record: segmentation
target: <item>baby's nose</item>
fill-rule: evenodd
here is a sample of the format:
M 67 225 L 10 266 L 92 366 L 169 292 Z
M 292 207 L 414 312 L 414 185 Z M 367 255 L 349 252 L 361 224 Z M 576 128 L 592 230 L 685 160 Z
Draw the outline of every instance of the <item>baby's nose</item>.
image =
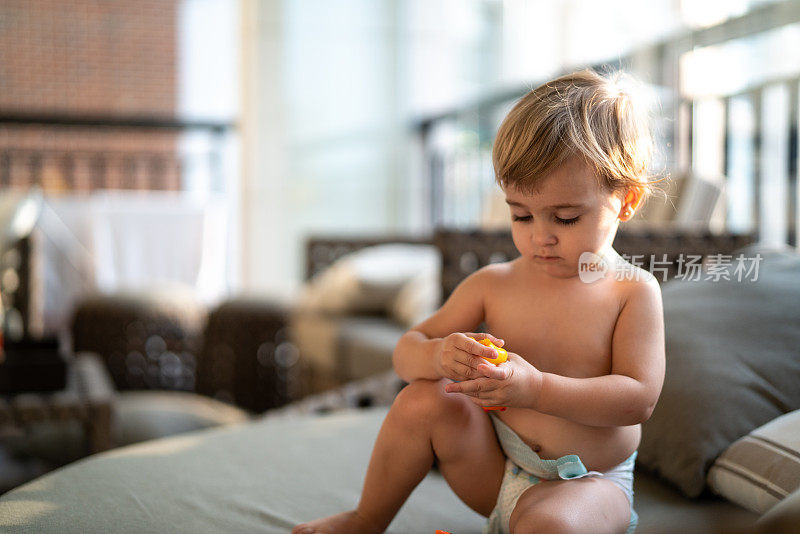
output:
M 538 229 L 534 229 L 532 238 L 535 245 L 543 247 L 544 246 L 551 246 L 557 244 L 557 239 L 555 235 L 546 228 L 540 228 Z

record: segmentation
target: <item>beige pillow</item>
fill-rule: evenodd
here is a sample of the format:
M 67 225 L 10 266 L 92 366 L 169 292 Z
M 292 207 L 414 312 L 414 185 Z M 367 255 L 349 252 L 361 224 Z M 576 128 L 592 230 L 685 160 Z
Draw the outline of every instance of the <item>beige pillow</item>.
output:
M 305 311 L 344 313 L 349 311 L 358 312 L 372 312 L 379 311 L 394 294 L 394 289 L 383 290 L 382 288 L 363 288 L 354 270 L 351 258 L 345 257 L 335 263 L 312 279 L 303 289 L 298 302 L 298 309 Z
M 754 430 L 731 445 L 716 459 L 708 475 L 708 484 L 714 492 L 750 510 L 760 514 L 767 511 L 800 487 L 800 410 L 796 410 L 780 417 Z
M 341 314 L 348 313 L 385 313 L 398 293 L 407 282 L 422 272 L 428 272 L 432 265 L 438 265 L 439 257 L 437 249 L 431 245 L 388 244 L 364 248 L 340 258 L 327 269 L 312 279 L 303 290 L 298 303 L 300 310 Z
M 440 263 L 437 263 L 434 269 L 428 269 L 421 272 L 406 283 L 398 293 L 396 297 L 390 305 L 389 312 L 392 318 L 403 326 L 410 328 L 421 322 L 433 314 L 441 303 Z

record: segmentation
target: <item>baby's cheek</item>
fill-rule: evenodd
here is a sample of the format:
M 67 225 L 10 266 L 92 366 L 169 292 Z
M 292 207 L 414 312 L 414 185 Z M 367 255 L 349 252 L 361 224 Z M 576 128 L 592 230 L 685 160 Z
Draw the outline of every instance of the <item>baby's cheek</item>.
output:
M 512 241 L 519 252 L 522 253 L 526 252 L 529 248 L 530 244 L 530 236 L 526 230 L 518 225 L 514 225 L 516 226 L 512 226 Z

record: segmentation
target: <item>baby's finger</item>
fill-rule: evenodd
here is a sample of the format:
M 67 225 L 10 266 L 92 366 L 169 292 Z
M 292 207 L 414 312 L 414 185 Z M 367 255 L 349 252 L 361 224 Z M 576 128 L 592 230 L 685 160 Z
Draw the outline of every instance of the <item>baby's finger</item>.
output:
M 494 359 L 498 356 L 496 351 L 489 347 L 483 345 L 474 339 L 467 337 L 462 340 L 464 345 L 458 346 L 467 353 L 485 358 Z
M 496 366 L 492 365 L 490 371 L 489 369 L 489 374 L 484 375 L 488 377 L 497 380 L 505 380 L 511 377 L 513 371 L 512 367 L 505 363 L 503 363 Z
M 445 391 L 449 393 L 462 393 L 479 397 L 484 393 L 494 390 L 493 384 L 491 380 L 486 378 L 480 378 L 456 383 L 447 384 L 445 387 Z
M 481 376 L 477 369 L 482 365 L 487 365 L 487 361 L 481 357 L 471 354 L 465 354 L 465 364 L 471 368 L 475 371 L 475 376 Z
M 498 346 L 503 346 L 504 340 L 496 337 L 491 334 L 487 333 L 468 333 L 467 335 L 477 340 L 485 339 L 489 339 L 492 343 Z
M 490 334 L 486 334 L 490 341 L 494 344 L 499 347 L 502 347 L 504 344 L 504 340 L 495 336 Z
M 480 376 L 477 372 L 477 367 L 481 364 L 486 362 L 485 360 L 475 355 L 468 351 L 458 347 L 453 352 L 453 357 L 451 366 L 452 368 L 462 370 L 461 366 L 465 367 L 473 371 L 474 376 Z
M 483 376 L 489 378 L 497 380 L 503 380 L 508 378 L 508 368 L 505 366 L 497 366 L 490 364 L 483 364 L 478 367 L 477 371 Z
M 459 361 L 454 362 L 453 371 L 458 376 L 452 377 L 459 380 L 472 379 L 476 378 L 481 376 L 477 369 L 477 365 L 474 367 L 472 367 Z

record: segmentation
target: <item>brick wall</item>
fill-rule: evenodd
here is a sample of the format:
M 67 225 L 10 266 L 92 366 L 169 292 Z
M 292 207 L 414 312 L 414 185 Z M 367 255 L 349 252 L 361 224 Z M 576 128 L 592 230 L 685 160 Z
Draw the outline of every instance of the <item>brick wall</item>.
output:
M 0 4 L 0 115 L 15 114 L 108 117 L 175 117 L 177 95 L 177 13 L 179 0 L 3 0 Z M 113 128 L 0 124 L 0 187 L 10 185 L 22 187 L 36 182 L 48 191 L 85 190 L 100 188 L 179 189 L 180 185 L 175 132 L 135 128 Z

